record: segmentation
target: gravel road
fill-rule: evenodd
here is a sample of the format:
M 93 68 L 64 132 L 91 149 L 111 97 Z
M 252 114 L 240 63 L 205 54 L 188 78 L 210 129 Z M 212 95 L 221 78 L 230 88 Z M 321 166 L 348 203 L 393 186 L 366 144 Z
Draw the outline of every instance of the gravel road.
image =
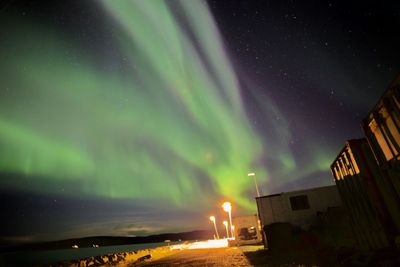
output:
M 137 265 L 131 265 L 134 266 L 197 266 L 252 266 L 244 254 L 239 248 L 233 247 L 227 248 L 201 249 L 184 250 L 173 255 L 154 261 Z

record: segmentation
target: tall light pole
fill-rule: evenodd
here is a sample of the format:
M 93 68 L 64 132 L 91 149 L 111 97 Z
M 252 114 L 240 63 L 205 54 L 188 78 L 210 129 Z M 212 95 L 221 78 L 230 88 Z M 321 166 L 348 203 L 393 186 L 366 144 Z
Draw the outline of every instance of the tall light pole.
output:
M 223 223 L 226 229 L 227 237 L 228 239 L 229 237 L 228 226 L 228 222 L 227 221 L 223 221 Z
M 232 226 L 232 220 L 231 213 L 232 207 L 230 202 L 224 202 L 222 206 L 224 210 L 224 211 L 228 212 L 230 225 Z M 231 226 L 231 236 L 233 239 L 233 230 Z
M 216 234 L 217 239 L 219 239 L 219 236 L 216 225 L 216 220 L 214 216 L 210 216 L 209 220 L 210 219 L 211 222 L 212 220 Z
M 257 197 L 260 197 L 260 194 L 258 186 L 255 175 L 255 173 L 248 173 L 249 178 L 250 177 L 252 176 L 254 178 L 255 188 L 256 186 Z

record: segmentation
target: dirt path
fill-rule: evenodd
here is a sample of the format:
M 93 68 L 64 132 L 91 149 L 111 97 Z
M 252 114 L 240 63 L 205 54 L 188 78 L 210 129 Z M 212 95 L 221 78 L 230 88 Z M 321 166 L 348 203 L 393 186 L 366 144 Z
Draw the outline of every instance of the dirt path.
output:
M 246 257 L 241 250 L 235 247 L 228 248 L 202 249 L 186 250 L 182 251 L 170 256 L 157 260 L 145 263 L 133 265 L 130 266 L 198 266 L 254 266 L 249 263 Z

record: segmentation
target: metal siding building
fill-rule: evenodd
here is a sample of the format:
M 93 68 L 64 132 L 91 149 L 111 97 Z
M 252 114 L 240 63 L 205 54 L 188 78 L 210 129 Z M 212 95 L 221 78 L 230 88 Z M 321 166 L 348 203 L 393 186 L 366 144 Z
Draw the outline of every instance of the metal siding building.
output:
M 389 176 L 395 190 L 400 197 L 400 76 L 398 76 L 391 84 L 388 89 L 362 123 L 363 129 L 373 152 L 378 163 L 382 170 Z
M 396 178 L 394 182 L 397 192 L 400 192 L 399 184 L 400 172 L 400 109 L 400 76 L 398 76 L 390 85 L 388 89 L 380 99 L 373 109 L 363 121 L 362 126 L 372 150 L 381 168 L 389 171 L 392 177 Z
M 390 221 L 388 217 L 388 212 L 384 203 L 383 198 L 376 181 L 381 178 L 378 167 L 376 163 L 367 141 L 364 139 L 349 140 L 331 165 L 331 169 L 341 197 L 349 215 L 353 230 L 360 248 L 367 249 L 376 249 L 388 247 L 389 243 L 387 238 L 389 234 L 387 231 Z
M 376 176 L 376 183 L 383 197 L 384 203 L 390 215 L 392 227 L 388 229 L 393 237 L 391 242 L 396 242 L 395 237 L 396 235 L 399 243 L 400 235 L 400 74 L 390 85 L 373 109 L 363 121 L 362 126 L 367 139 L 380 170 L 380 176 Z
M 268 225 L 279 222 L 289 223 L 307 230 L 317 220 L 317 212 L 325 212 L 330 207 L 334 207 L 341 206 L 341 201 L 336 185 L 327 186 L 289 192 L 259 197 L 256 198 L 258 211 L 262 226 Z
M 366 136 L 380 168 L 389 178 L 394 190 L 399 197 L 400 195 L 400 74 L 392 83 L 373 109 L 363 121 L 362 124 Z

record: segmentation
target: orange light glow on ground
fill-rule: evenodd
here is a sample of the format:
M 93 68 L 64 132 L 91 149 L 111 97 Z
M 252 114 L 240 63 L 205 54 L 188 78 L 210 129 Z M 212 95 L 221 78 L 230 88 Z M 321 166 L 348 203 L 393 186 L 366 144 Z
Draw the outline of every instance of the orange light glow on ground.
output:
M 218 240 L 211 240 L 195 242 L 187 244 L 183 244 L 175 245 L 171 246 L 170 250 L 176 250 L 193 249 L 197 249 L 216 248 L 223 248 L 228 247 L 228 239 L 220 239 Z

